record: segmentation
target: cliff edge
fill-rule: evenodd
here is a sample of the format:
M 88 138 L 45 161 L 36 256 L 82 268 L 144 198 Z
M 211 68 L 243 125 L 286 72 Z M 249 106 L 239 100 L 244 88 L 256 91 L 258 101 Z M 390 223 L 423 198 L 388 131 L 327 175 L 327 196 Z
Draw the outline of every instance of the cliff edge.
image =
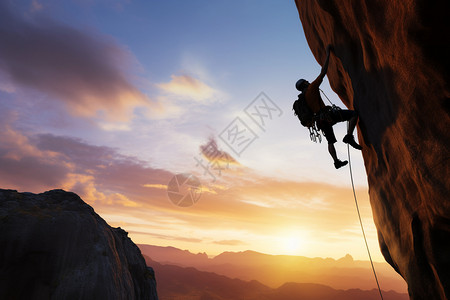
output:
M 110 227 L 93 209 L 75 194 L 61 190 L 53 190 L 40 194 L 22 193 L 12 190 L 0 190 L 0 299 L 144 299 L 157 300 L 155 276 L 152 269 L 146 267 L 145 261 L 138 247 L 133 243 L 124 230 Z
M 295 0 L 309 46 L 318 62 L 323 64 L 326 45 L 332 44 L 335 50 L 331 57 L 328 75 L 330 85 L 348 107 L 357 111 L 361 117 L 358 127 L 359 142 L 365 147 L 362 152 L 368 179 L 370 199 L 381 249 L 385 258 L 407 281 L 411 299 L 450 299 L 450 182 L 449 178 L 450 120 L 449 56 L 450 50 L 449 19 L 450 5 L 449 1 L 403 0 L 360 1 Z

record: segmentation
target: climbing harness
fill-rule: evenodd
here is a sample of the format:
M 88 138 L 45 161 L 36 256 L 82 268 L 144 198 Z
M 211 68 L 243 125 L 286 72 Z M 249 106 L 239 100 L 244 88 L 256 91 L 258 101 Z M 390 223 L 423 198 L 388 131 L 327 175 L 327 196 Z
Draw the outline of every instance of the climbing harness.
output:
M 332 122 L 330 114 L 330 111 L 337 111 L 341 110 L 341 108 L 333 104 L 324 92 L 320 89 L 319 89 L 331 105 L 331 107 L 325 111 L 319 112 L 314 118 L 313 125 L 309 127 L 308 126 L 309 132 L 309 138 L 315 143 L 319 142 L 320 144 L 322 141 L 322 136 L 320 133 L 321 130 L 318 128 L 317 123 L 325 120 L 331 123 Z
M 365 233 L 364 228 L 362 221 L 358 203 L 356 195 L 353 177 L 351 160 L 350 153 L 350 146 L 351 145 L 347 144 L 347 149 L 349 166 L 350 176 L 353 193 L 354 198 L 357 212 L 363 236 L 368 254 L 375 279 L 377 285 L 381 300 L 384 300 L 383 297 L 376 272 L 374 266 L 370 251 Z M 326 98 L 331 105 L 333 107 L 330 109 L 335 109 L 340 110 L 340 108 L 334 105 L 327 96 L 321 89 L 319 89 Z M 347 130 L 348 128 L 348 121 L 347 123 Z
M 327 109 L 320 112 L 316 114 L 314 118 L 313 125 L 312 125 L 308 127 L 310 134 L 310 140 L 316 143 L 318 142 L 321 143 L 322 139 L 321 130 L 317 125 L 317 123 L 321 123 L 321 122 L 325 121 L 330 123 L 333 122 L 331 115 L 331 112 L 340 112 L 341 108 L 333 104 L 323 91 L 319 89 L 323 94 L 331 105 L 331 107 L 327 105 Z

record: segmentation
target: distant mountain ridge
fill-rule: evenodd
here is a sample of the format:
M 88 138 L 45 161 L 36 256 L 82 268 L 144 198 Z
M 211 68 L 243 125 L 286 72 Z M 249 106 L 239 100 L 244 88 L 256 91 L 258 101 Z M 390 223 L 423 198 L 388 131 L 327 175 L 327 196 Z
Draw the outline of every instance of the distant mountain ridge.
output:
M 158 246 L 143 244 L 138 244 L 138 247 L 145 253 L 152 253 L 152 259 L 161 263 L 168 262 L 172 264 L 178 264 L 182 266 L 191 266 L 195 264 L 202 265 L 209 265 L 212 261 L 216 264 L 226 264 L 232 261 L 236 263 L 238 259 L 240 263 L 248 265 L 249 264 L 259 263 L 260 259 L 270 260 L 274 259 L 285 258 L 298 261 L 311 262 L 319 264 L 323 263 L 325 265 L 336 264 L 338 265 L 342 262 L 353 262 L 357 265 L 366 264 L 366 261 L 354 261 L 351 255 L 348 254 L 344 257 L 337 260 L 330 258 L 311 258 L 303 256 L 281 255 L 274 255 L 266 254 L 250 250 L 239 252 L 234 252 L 226 251 L 210 259 L 205 252 L 195 254 L 187 250 L 182 250 L 178 248 L 170 246 Z
M 232 279 L 225 276 L 209 272 L 200 271 L 195 268 L 161 264 L 150 259 L 148 256 L 144 255 L 147 263 L 153 267 L 157 276 L 158 285 L 157 287 L 160 300 L 245 300 L 296 300 L 300 299 L 305 300 L 325 300 L 329 299 L 336 300 L 379 300 L 378 290 L 362 290 L 358 289 L 342 290 L 334 289 L 328 286 L 314 283 L 286 283 L 277 288 L 271 288 L 255 280 L 250 281 L 246 281 L 238 279 Z M 402 294 L 392 291 L 383 291 L 383 298 L 386 300 L 405 300 L 409 299 L 408 294 Z
M 152 258 L 152 260 L 162 263 L 169 263 L 174 265 L 187 266 L 192 266 L 197 265 L 208 264 L 209 259 L 207 253 L 202 253 L 194 254 L 187 250 L 182 250 L 174 247 L 168 246 L 164 247 L 160 246 L 149 245 L 143 244 L 138 244 L 138 246 L 141 250 L 143 254 L 146 254 Z M 187 261 L 190 264 L 186 264 Z
M 142 252 L 156 262 L 184 267 L 193 267 L 199 270 L 211 272 L 233 278 L 238 278 L 242 280 L 256 280 L 272 288 L 277 288 L 288 282 L 311 282 L 326 285 L 336 289 L 353 289 L 358 288 L 366 290 L 377 288 L 369 261 L 356 261 L 349 255 L 337 260 L 330 258 L 310 258 L 302 256 L 274 255 L 265 254 L 249 250 L 241 252 L 224 252 L 213 258 L 208 258 L 206 253 L 194 254 L 186 250 L 181 250 L 174 247 L 164 247 L 138 244 Z M 386 263 L 374 263 L 383 290 L 394 290 L 400 293 L 407 293 L 406 284 L 400 276 Z

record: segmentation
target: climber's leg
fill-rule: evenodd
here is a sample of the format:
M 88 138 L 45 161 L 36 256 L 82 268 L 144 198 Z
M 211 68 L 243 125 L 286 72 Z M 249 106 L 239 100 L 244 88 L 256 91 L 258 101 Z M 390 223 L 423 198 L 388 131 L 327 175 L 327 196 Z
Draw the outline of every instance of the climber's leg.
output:
M 344 166 L 349 162 L 347 161 L 340 161 L 337 156 L 335 146 L 334 148 L 334 144 L 328 144 L 328 150 L 334 161 L 334 165 L 337 170 L 343 166 Z
M 347 131 L 347 135 L 353 135 L 353 132 L 356 126 L 358 120 L 358 116 L 355 112 L 355 115 L 348 121 L 349 123 Z
M 343 142 L 349 144 L 354 148 L 362 151 L 362 147 L 358 144 L 356 142 L 354 138 L 353 133 L 357 123 L 358 119 L 358 115 L 355 111 L 349 110 L 340 110 L 339 112 L 338 110 L 338 115 L 339 121 L 346 121 L 350 122 L 348 124 L 347 135 L 343 138 Z
M 333 159 L 335 168 L 337 169 L 345 165 L 349 162 L 345 161 L 340 161 L 337 156 L 336 150 L 333 144 L 337 142 L 333 129 L 331 124 L 325 123 L 326 124 L 321 124 L 321 129 L 323 132 L 328 143 L 328 151 Z

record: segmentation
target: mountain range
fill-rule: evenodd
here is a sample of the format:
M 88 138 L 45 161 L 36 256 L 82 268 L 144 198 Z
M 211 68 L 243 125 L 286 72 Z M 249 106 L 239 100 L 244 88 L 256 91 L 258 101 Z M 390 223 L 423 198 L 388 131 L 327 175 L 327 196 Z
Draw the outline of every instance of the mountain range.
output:
M 300 299 L 305 300 L 377 300 L 381 298 L 377 289 L 368 290 L 354 289 L 343 290 L 335 289 L 328 286 L 314 283 L 286 283 L 277 288 L 271 288 L 255 280 L 250 281 L 246 281 L 238 279 L 233 279 L 211 272 L 200 271 L 192 267 L 183 267 L 172 265 L 165 265 L 151 260 L 148 256 L 144 255 L 148 265 L 153 267 L 155 271 L 157 282 L 158 295 L 160 300 L 270 300 L 296 300 Z M 394 291 L 383 291 L 383 299 L 388 300 L 405 300 L 409 299 L 408 294 L 401 294 Z
M 349 255 L 337 260 L 330 258 L 310 258 L 302 256 L 274 255 L 259 253 L 254 251 L 232 252 L 224 252 L 212 258 L 205 253 L 196 254 L 173 247 L 166 247 L 138 244 L 148 264 L 155 269 L 158 285 L 158 293 L 161 300 L 209 300 L 242 299 L 248 300 L 257 299 L 266 300 L 279 299 L 376 299 L 380 297 L 369 261 L 361 261 L 355 260 Z M 402 278 L 385 263 L 374 263 L 382 290 L 384 299 L 408 299 L 406 285 Z

